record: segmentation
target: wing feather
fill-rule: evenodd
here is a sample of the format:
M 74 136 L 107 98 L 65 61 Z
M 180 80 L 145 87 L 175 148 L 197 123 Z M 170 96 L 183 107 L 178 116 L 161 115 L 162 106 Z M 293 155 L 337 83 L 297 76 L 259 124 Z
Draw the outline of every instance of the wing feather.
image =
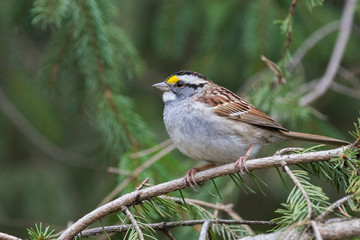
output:
M 238 121 L 246 122 L 250 124 L 255 125 L 262 127 L 269 127 L 285 131 L 289 131 L 278 124 L 272 119 L 267 115 L 258 109 L 251 105 L 241 98 L 227 89 L 220 86 L 213 84 L 216 86 L 205 91 L 200 100 L 202 102 L 212 107 L 214 111 L 217 115 Z

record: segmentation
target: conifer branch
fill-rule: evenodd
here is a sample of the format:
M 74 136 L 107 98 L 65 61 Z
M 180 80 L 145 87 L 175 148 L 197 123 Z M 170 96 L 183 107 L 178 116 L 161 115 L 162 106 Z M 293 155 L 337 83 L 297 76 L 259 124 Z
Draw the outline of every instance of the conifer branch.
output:
M 166 222 L 152 223 L 146 224 L 146 226 L 154 230 L 158 230 L 162 231 L 174 228 L 188 226 L 202 225 L 206 222 L 209 222 L 209 224 L 215 224 L 238 225 L 249 224 L 254 225 L 265 225 L 272 226 L 276 224 L 275 222 L 265 221 L 242 220 L 216 219 L 203 219 L 201 220 L 190 220 L 170 222 Z M 90 229 L 82 231 L 77 236 L 87 237 L 99 235 L 104 233 L 104 229 L 108 233 L 125 232 L 134 227 L 128 224 L 123 225 L 119 225 L 100 227 Z M 143 228 L 143 225 L 139 225 L 140 228 Z
M 151 198 L 172 192 L 186 187 L 183 178 L 178 179 L 156 185 L 143 189 L 140 191 L 135 191 L 124 195 L 106 204 L 95 209 L 77 221 L 62 233 L 58 240 L 69 240 L 92 223 L 105 216 L 122 209 L 123 206 L 130 206 Z M 338 148 L 330 150 L 314 152 L 310 152 L 302 154 L 297 154 L 281 156 L 273 156 L 262 158 L 254 159 L 246 162 L 246 167 L 250 170 L 275 167 L 281 167 L 284 162 L 288 165 L 321 161 L 327 161 L 342 154 L 344 150 L 351 146 L 345 146 L 347 147 Z M 202 183 L 208 180 L 218 177 L 235 173 L 240 171 L 238 167 L 236 167 L 235 163 L 231 163 L 199 172 L 194 175 L 195 179 L 198 183 Z
M 144 237 L 141 229 L 135 218 L 129 209 L 125 206 L 124 207 L 123 205 L 122 210 L 124 213 L 130 220 L 133 226 L 136 230 L 139 236 L 140 240 L 144 240 Z
M 340 218 L 339 221 L 326 223 L 318 223 L 318 228 L 321 235 L 323 239 L 330 239 L 335 240 L 348 239 L 353 237 L 360 236 L 360 219 L 352 219 L 343 221 Z M 251 236 L 240 239 L 243 240 L 273 240 L 284 239 L 284 232 L 277 232 L 273 233 L 265 234 L 260 234 L 255 236 Z M 302 240 L 303 239 L 312 239 L 314 233 L 309 230 L 304 234 L 306 235 L 301 236 L 301 232 L 293 232 L 291 239 L 299 239 L 300 236 Z M 285 238 L 288 239 L 290 238 Z
M 233 209 L 233 204 L 226 204 L 218 203 L 214 204 L 196 199 L 184 198 L 186 204 L 194 205 L 198 205 L 199 206 L 213 209 L 216 211 L 222 211 L 229 215 L 231 217 L 236 220 L 243 220 L 243 218 L 236 213 Z M 184 204 L 184 203 L 183 199 L 167 196 L 160 196 L 160 198 L 170 199 L 180 204 Z M 254 235 L 254 232 L 249 225 L 244 225 L 244 227 L 250 235 Z M 216 217 L 216 215 L 214 212 L 214 216 Z
M 348 195 L 340 199 L 333 203 L 328 207 L 318 216 L 317 216 L 315 220 L 319 222 L 320 222 L 324 221 L 325 217 L 332 213 L 335 208 L 337 208 L 342 205 L 349 201 L 352 197 L 352 195 Z
M 295 176 L 290 169 L 286 164 L 285 161 L 282 166 L 285 171 L 290 177 L 294 183 L 297 188 L 299 189 L 303 196 L 306 202 L 308 210 L 307 214 L 306 219 L 311 219 L 312 213 L 312 209 L 311 202 L 308 195 L 305 190 L 304 188 L 299 181 Z

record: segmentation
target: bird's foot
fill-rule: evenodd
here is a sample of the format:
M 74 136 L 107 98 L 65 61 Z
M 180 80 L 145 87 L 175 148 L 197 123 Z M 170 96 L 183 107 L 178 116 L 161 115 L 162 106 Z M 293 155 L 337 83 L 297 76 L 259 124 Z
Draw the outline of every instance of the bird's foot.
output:
M 199 193 L 197 189 L 196 189 L 194 185 L 198 185 L 195 179 L 194 175 L 198 172 L 199 172 L 199 168 L 190 168 L 192 169 L 188 170 L 184 178 L 185 184 L 186 186 L 190 186 L 195 192 Z
M 250 173 L 246 165 L 246 162 L 249 158 L 255 146 L 254 144 L 250 146 L 250 147 L 244 156 L 240 157 L 235 163 L 235 166 L 240 168 L 240 172 L 243 176 L 244 174 L 244 170 L 248 173 Z
M 249 172 L 249 171 L 246 165 L 246 161 L 248 160 L 249 156 L 245 155 L 241 157 L 235 162 L 235 166 L 239 168 L 240 170 L 241 175 L 244 175 L 244 169 L 248 174 Z

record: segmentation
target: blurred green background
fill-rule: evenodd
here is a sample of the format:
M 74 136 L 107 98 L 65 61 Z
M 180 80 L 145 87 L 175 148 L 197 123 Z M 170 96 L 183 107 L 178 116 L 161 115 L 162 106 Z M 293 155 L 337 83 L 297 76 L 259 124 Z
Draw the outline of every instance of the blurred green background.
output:
M 360 43 L 359 12 L 357 8 L 353 29 L 341 65 L 341 70 L 334 81 L 355 91 L 354 97 L 331 90 L 308 107 L 298 106 L 304 84 L 322 76 L 329 61 L 338 31 L 334 31 L 320 40 L 290 72 L 283 67 L 290 61 L 282 56 L 287 34 L 282 33 L 276 21 L 285 19 L 288 15 L 290 1 L 280 0 L 227 1 L 211 0 L 190 1 L 142 0 L 125 1 L 95 0 L 1 0 L 0 6 L 0 231 L 22 237 L 26 236 L 26 228 L 40 222 L 60 230 L 96 207 L 125 177 L 107 172 L 109 166 L 131 171 L 150 157 L 132 160 L 129 154 L 155 145 L 168 138 L 162 120 L 162 108 L 161 93 L 150 86 L 177 71 L 184 69 L 200 72 L 215 82 L 228 88 L 272 116 L 285 127 L 293 130 L 327 135 L 350 141 L 349 131 L 359 115 L 360 67 Z M 267 220 L 275 217 L 274 211 L 284 202 L 289 191 L 282 184 L 274 169 L 256 172 L 270 186 L 263 189 L 268 195 L 233 193 L 235 186 L 228 176 L 218 180 L 223 189 L 224 202 L 233 202 L 238 213 L 245 219 Z M 325 25 L 340 20 L 343 2 L 333 0 L 311 10 L 301 0 L 296 7 L 293 22 L 293 39 L 287 53 L 294 54 L 309 36 Z M 144 173 L 123 192 L 132 191 L 145 177 L 150 176 L 150 183 L 155 184 L 183 176 L 195 163 L 176 151 L 163 158 Z M 282 65 L 288 83 L 279 87 L 271 87 L 274 76 L 260 59 L 261 54 Z M 334 200 L 338 193 L 320 179 L 319 183 Z M 273 154 L 279 147 L 292 146 L 296 143 L 288 143 L 263 150 L 261 155 Z M 204 190 L 199 196 L 186 189 L 186 197 L 210 199 Z M 214 191 L 211 183 L 204 185 Z

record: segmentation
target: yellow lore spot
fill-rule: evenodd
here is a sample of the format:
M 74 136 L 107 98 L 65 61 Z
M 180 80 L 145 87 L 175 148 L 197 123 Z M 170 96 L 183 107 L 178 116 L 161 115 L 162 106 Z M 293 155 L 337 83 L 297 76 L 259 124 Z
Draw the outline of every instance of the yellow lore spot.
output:
M 167 81 L 168 84 L 174 84 L 180 80 L 174 75 L 175 76 L 171 76 Z

